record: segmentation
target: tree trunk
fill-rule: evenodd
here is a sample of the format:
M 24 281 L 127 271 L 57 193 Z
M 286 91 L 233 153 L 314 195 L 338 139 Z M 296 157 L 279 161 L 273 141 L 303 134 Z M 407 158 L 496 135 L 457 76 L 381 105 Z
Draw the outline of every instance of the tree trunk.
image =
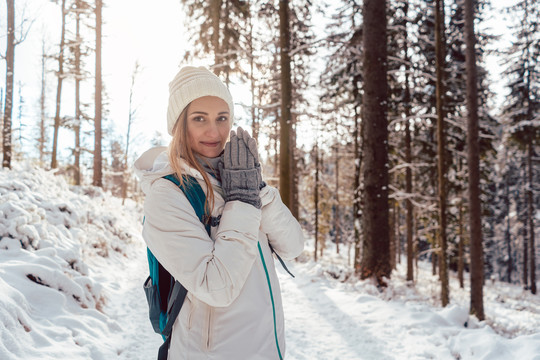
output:
M 290 161 L 291 157 L 290 141 L 291 135 L 291 108 L 292 94 L 291 75 L 289 50 L 290 42 L 289 19 L 289 0 L 279 0 L 279 6 L 280 28 L 280 43 L 281 85 L 281 106 L 280 129 L 280 158 L 279 162 L 280 176 L 279 188 L 281 197 L 283 202 L 288 208 L 292 208 L 291 189 L 292 184 L 290 171 L 291 167 Z
M 65 36 L 66 16 L 67 12 L 65 2 L 66 4 L 66 0 L 62 0 L 61 10 L 62 12 L 62 24 L 61 35 L 60 50 L 58 60 L 59 66 L 58 75 L 57 73 L 58 79 L 56 96 L 55 117 L 54 124 L 53 141 L 52 152 L 51 165 L 51 169 L 55 169 L 58 165 L 57 161 L 58 145 L 58 139 L 60 127 L 61 96 L 64 74 L 63 70 L 64 62 Z
M 384 277 L 389 277 L 391 272 L 389 253 L 389 239 L 388 170 L 387 86 L 386 69 L 387 56 L 386 49 L 386 0 L 365 0 L 363 6 L 363 17 L 364 85 L 363 109 L 365 156 L 364 177 L 363 229 L 364 235 L 361 274 L 362 278 L 374 277 L 380 286 L 385 286 Z
M 318 136 L 318 132 L 317 134 L 316 143 L 314 148 L 315 162 L 315 178 L 314 201 L 315 223 L 314 253 L 314 260 L 317 261 L 319 230 L 319 159 Z
M 362 220 L 360 204 L 361 206 L 360 181 L 363 155 L 360 146 L 360 141 L 363 137 L 363 127 L 360 121 L 359 106 L 362 106 L 359 102 L 359 89 L 357 86 L 358 82 L 356 78 L 353 82 L 354 84 L 354 93 L 356 96 L 354 108 L 354 120 L 355 124 L 353 133 L 354 143 L 355 173 L 354 178 L 353 201 L 354 241 L 354 268 L 356 273 L 360 273 L 361 251 L 361 218 Z
M 291 203 L 290 210 L 293 216 L 297 219 L 299 218 L 299 210 L 298 187 L 298 168 L 296 160 L 295 162 L 296 144 L 296 114 L 291 114 L 292 123 L 291 124 L 291 134 L 289 147 L 290 151 L 290 160 L 289 158 L 291 185 L 290 189 L 291 193 L 290 195 Z
M 320 152 L 318 151 L 319 164 L 319 168 L 318 172 L 319 174 L 319 178 L 321 178 L 323 174 L 324 170 L 324 152 Z M 326 234 L 321 234 L 323 235 L 320 241 L 318 241 L 319 245 L 319 257 L 321 258 L 323 257 L 323 253 L 326 246 Z M 323 217 L 324 220 L 327 221 L 327 219 Z M 318 193 L 320 193 L 320 190 L 317 190 Z
M 529 238 L 530 260 L 530 288 L 532 294 L 536 294 L 537 290 L 536 285 L 536 271 L 535 250 L 536 252 L 535 241 L 534 214 L 533 195 L 532 189 L 533 185 L 533 170 L 532 166 L 533 150 L 534 152 L 533 145 L 532 136 L 530 136 L 528 146 L 528 187 L 527 191 L 528 207 Z
M 396 212 L 397 204 L 397 200 L 391 200 L 392 206 L 391 217 L 389 217 L 389 249 L 390 265 L 392 269 L 396 268 L 395 256 L 396 252 L 396 238 L 395 233 L 396 235 L 397 221 Z
M 133 105 L 133 97 L 135 84 L 137 75 L 139 71 L 139 64 L 137 60 L 133 73 L 131 81 L 129 101 L 129 105 L 128 124 L 126 136 L 126 148 L 124 154 L 124 161 L 123 168 L 124 174 L 122 182 L 122 196 L 123 200 L 122 203 L 123 205 L 127 196 L 128 183 L 129 177 L 127 173 L 128 166 L 129 152 L 130 138 L 131 128 L 133 121 L 134 114 Z
M 527 290 L 529 289 L 528 282 L 529 279 L 528 270 L 529 261 L 528 258 L 529 251 L 528 246 L 528 232 L 527 223 L 528 225 L 527 218 L 527 208 L 523 209 L 520 208 L 520 210 L 518 213 L 523 225 L 522 229 L 523 239 L 523 281 L 524 289 Z M 528 194 L 527 189 L 527 184 L 524 184 L 525 190 L 524 188 L 525 197 L 524 202 L 525 208 L 527 205 Z M 524 170 L 524 179 L 526 176 L 526 170 Z
M 396 203 L 397 221 L 396 231 L 397 245 L 397 249 L 396 260 L 398 264 L 401 264 L 401 252 L 402 248 L 401 235 L 400 218 L 401 214 L 401 207 L 399 202 Z
M 405 162 L 407 163 L 406 172 L 406 188 L 405 190 L 407 194 L 406 205 L 406 223 L 407 245 L 407 273 L 406 277 L 407 281 L 414 281 L 413 258 L 414 255 L 413 250 L 413 206 L 410 198 L 412 195 L 412 160 L 411 137 L 411 124 L 409 120 L 411 115 L 410 106 L 411 97 L 410 94 L 409 79 L 408 68 L 406 68 L 405 79 L 405 115 L 406 119 L 405 128 Z M 406 38 L 404 42 L 405 46 L 406 65 L 409 63 L 409 59 L 407 55 L 407 45 L 408 41 Z M 408 12 L 408 6 L 406 6 L 404 12 L 407 17 Z
M 278 127 L 279 117 L 279 112 L 277 107 L 276 106 L 274 113 L 275 119 L 274 128 L 273 126 L 274 134 L 273 142 L 274 148 L 274 175 L 277 176 L 279 172 L 280 155 L 278 150 L 279 144 L 278 138 L 280 137 L 279 126 Z
M 102 0 L 96 0 L 96 51 L 96 58 L 95 67 L 96 71 L 95 76 L 95 133 L 94 156 L 94 162 L 93 185 L 95 186 L 102 187 L 102 130 L 101 126 L 102 114 L 102 86 L 101 63 L 101 41 L 102 19 Z
M 340 234 L 341 230 L 340 221 L 340 210 L 339 187 L 339 146 L 336 142 L 335 155 L 335 200 L 336 202 L 334 216 L 334 225 L 335 235 L 336 253 L 339 254 L 340 252 Z M 337 134 L 337 121 L 336 123 L 336 136 Z
M 15 43 L 15 13 L 14 0 L 7 0 L 7 35 L 6 58 L 6 89 L 4 110 L 3 131 L 3 156 L 2 167 L 11 169 L 12 147 L 12 116 L 13 98 L 14 76 L 14 52 L 16 44 Z
M 39 152 L 40 165 L 44 168 L 45 160 L 45 154 L 46 132 L 46 116 L 45 112 L 46 96 L 46 61 L 47 57 L 45 51 L 45 40 L 43 37 L 42 48 L 42 66 L 41 83 L 40 106 L 40 133 L 38 142 Z
M 507 170 L 505 177 L 505 193 L 506 215 L 506 222 L 505 239 L 507 251 L 508 260 L 507 267 L 507 282 L 512 284 L 513 260 L 512 249 L 511 245 L 510 224 L 510 208 L 509 185 L 509 180 L 510 174 Z
M 471 289 L 471 298 L 470 313 L 474 315 L 481 321 L 485 319 L 483 302 L 484 262 L 483 250 L 480 194 L 479 139 L 478 101 L 477 78 L 477 70 L 475 48 L 476 40 L 474 30 L 474 7 L 473 0 L 465 0 L 465 29 L 466 51 L 467 91 L 468 126 L 467 136 L 468 154 L 469 186 L 469 201 L 470 261 L 471 271 L 470 275 Z
M 458 233 L 459 231 L 458 254 L 458 276 L 460 288 L 464 288 L 464 240 L 463 235 L 464 237 L 463 224 L 463 203 L 461 199 L 458 206 L 459 208 L 459 215 L 458 224 L 459 228 Z
M 444 80 L 443 80 L 445 64 L 444 63 L 444 53 L 445 45 L 443 40 L 444 24 L 443 12 L 444 6 L 444 0 L 436 0 L 435 14 L 436 58 L 436 70 L 437 80 L 436 95 L 437 117 L 438 160 L 439 202 L 439 272 L 441 283 L 441 303 L 444 308 L 449 302 L 449 291 L 447 261 L 446 213 L 446 175 L 445 152 L 444 111 Z
M 431 261 L 432 259 L 432 274 L 433 276 L 437 275 L 437 271 L 438 257 L 436 252 L 432 252 Z
M 214 65 L 213 70 L 215 74 L 219 76 L 222 70 L 220 58 L 221 53 L 220 48 L 220 32 L 221 34 L 220 26 L 221 10 L 222 4 L 222 0 L 211 0 L 210 7 L 210 16 L 212 23 L 212 33 L 211 40 L 214 52 Z
M 253 14 L 251 7 L 251 3 L 250 1 L 249 10 L 249 30 L 249 40 L 248 44 L 249 48 L 250 75 L 251 99 L 251 109 L 252 133 L 253 137 L 258 144 L 259 127 L 258 116 L 256 115 L 255 100 L 256 99 L 255 92 L 256 84 L 254 70 L 255 70 L 254 57 L 255 57 L 253 43 L 253 16 L 250 14 Z
M 81 48 L 80 44 L 81 40 L 80 35 L 80 1 L 76 0 L 76 37 L 75 60 L 75 70 L 76 74 L 75 85 L 75 120 L 74 131 L 75 135 L 74 158 L 74 179 L 75 185 L 81 185 L 80 157 L 81 153 L 80 136 L 81 122 L 80 99 L 80 91 L 81 73 L 80 69 L 81 57 Z

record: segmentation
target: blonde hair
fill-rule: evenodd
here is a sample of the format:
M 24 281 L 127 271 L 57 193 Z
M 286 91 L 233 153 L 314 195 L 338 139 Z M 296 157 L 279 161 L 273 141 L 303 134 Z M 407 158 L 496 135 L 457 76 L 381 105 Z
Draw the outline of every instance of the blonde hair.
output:
M 188 181 L 186 175 L 183 173 L 181 165 L 181 158 L 185 160 L 189 165 L 201 173 L 207 188 L 207 191 L 205 203 L 205 212 L 207 220 L 211 215 L 211 211 L 214 206 L 214 191 L 208 175 L 195 157 L 195 154 L 190 145 L 187 128 L 187 118 L 189 103 L 180 114 L 172 130 L 173 137 L 170 143 L 168 153 L 169 161 L 175 175 L 182 186 Z

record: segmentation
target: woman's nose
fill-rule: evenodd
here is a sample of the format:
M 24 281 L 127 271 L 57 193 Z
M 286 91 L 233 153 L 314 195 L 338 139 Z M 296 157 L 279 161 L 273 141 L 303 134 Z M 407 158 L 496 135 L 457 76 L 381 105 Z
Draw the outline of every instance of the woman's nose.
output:
M 207 136 L 216 137 L 220 134 L 219 133 L 218 129 L 217 122 L 213 121 L 210 121 L 206 129 L 206 134 Z

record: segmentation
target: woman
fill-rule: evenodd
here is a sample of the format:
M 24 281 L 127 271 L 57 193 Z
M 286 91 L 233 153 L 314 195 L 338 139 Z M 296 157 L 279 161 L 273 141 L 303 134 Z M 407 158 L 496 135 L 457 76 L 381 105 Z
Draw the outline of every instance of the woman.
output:
M 188 293 L 172 331 L 168 358 L 172 360 L 181 359 L 279 359 L 284 357 L 285 349 L 283 313 L 280 290 L 270 246 L 284 259 L 293 259 L 303 251 L 303 235 L 298 223 L 281 200 L 277 190 L 263 183 L 255 140 L 240 128 L 236 132 L 231 130 L 233 119 L 233 100 L 226 86 L 214 74 L 203 68 L 183 67 L 169 85 L 168 130 L 173 137 L 168 149 L 164 147 L 154 148 L 143 154 L 135 164 L 145 195 L 143 237 L 148 247 L 163 266 L 187 289 Z M 186 174 L 195 177 L 206 194 L 206 213 L 219 221 L 218 225 L 212 227 L 210 237 L 181 189 L 163 176 L 174 173 L 179 180 Z

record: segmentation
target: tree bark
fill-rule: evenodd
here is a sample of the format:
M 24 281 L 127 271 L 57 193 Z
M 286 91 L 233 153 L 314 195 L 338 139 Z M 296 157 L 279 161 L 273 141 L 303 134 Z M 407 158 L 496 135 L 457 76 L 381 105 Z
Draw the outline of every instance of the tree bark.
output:
M 437 79 L 436 96 L 437 118 L 438 159 L 439 203 L 439 274 L 441 282 L 441 303 L 444 308 L 449 302 L 449 291 L 447 261 L 446 212 L 446 174 L 445 151 L 444 110 L 444 70 L 445 66 L 444 61 L 444 50 L 445 46 L 443 38 L 444 24 L 443 14 L 444 4 L 444 0 L 436 0 L 435 14 L 436 58 L 436 71 Z
M 509 186 L 509 182 L 510 174 L 507 170 L 505 177 L 505 193 L 506 215 L 506 223 L 505 238 L 507 254 L 508 258 L 507 269 L 507 282 L 512 284 L 513 261 L 512 248 L 511 244 L 510 225 L 510 207 Z
M 389 277 L 391 273 L 389 254 L 389 234 L 388 169 L 387 87 L 386 68 L 387 64 L 386 33 L 386 0 L 365 0 L 363 6 L 363 17 L 364 85 L 363 108 L 365 164 L 363 173 L 364 177 L 363 226 L 364 239 L 360 278 L 374 277 L 380 286 L 385 286 L 384 277 Z
M 523 225 L 522 229 L 523 241 L 523 285 L 525 290 L 529 290 L 528 281 L 529 280 L 528 269 L 529 262 L 528 257 L 529 252 L 528 245 L 528 232 L 527 223 L 528 225 L 527 218 L 527 208 L 524 209 L 520 207 L 517 208 L 519 209 L 518 213 Z M 527 206 L 527 200 L 528 196 L 526 187 L 528 185 L 524 184 L 525 189 L 524 190 L 525 198 L 523 202 L 526 208 Z M 524 170 L 524 179 L 526 176 L 526 170 Z
M 536 294 L 537 290 L 536 285 L 536 269 L 535 250 L 536 252 L 535 241 L 534 214 L 533 195 L 532 189 L 533 185 L 533 175 L 532 160 L 534 153 L 533 145 L 532 136 L 530 136 L 528 146 L 528 155 L 527 159 L 528 165 L 528 187 L 527 191 L 528 207 L 529 238 L 529 246 L 530 252 L 529 256 L 530 260 L 530 289 L 532 294 Z
M 335 151 L 335 197 L 336 205 L 335 204 L 334 220 L 335 240 L 336 246 L 336 253 L 339 254 L 340 252 L 340 235 L 341 230 L 340 221 L 340 210 L 339 187 L 339 146 L 336 142 Z M 336 123 L 336 136 L 337 134 L 337 121 Z
M 292 96 L 291 73 L 289 52 L 290 42 L 289 19 L 289 0 L 279 0 L 279 6 L 280 28 L 280 43 L 281 85 L 281 105 L 280 128 L 280 157 L 279 161 L 280 177 L 279 190 L 283 202 L 289 209 L 292 207 L 291 190 L 292 181 L 291 180 L 291 166 L 290 162 L 291 156 L 290 142 L 291 132 L 291 108 Z
M 317 261 L 318 257 L 317 253 L 318 253 L 319 224 L 319 210 L 318 212 L 319 206 L 319 158 L 318 137 L 318 132 L 315 146 L 314 150 L 315 160 L 315 184 L 314 195 L 315 227 L 314 250 L 314 261 Z
M 289 148 L 290 148 L 290 160 L 289 158 L 291 183 L 290 192 L 291 192 L 290 197 L 291 201 L 290 210 L 293 216 L 297 219 L 299 218 L 299 209 L 298 186 L 298 168 L 296 160 L 296 120 L 296 114 L 291 114 L 291 132 Z
M 93 184 L 95 186 L 102 187 L 102 125 L 102 85 L 101 62 L 102 19 L 102 0 L 96 0 L 96 42 L 95 83 L 95 131 L 94 154 L 94 161 Z
M 360 146 L 360 139 L 363 138 L 363 128 L 360 121 L 360 115 L 358 109 L 361 105 L 359 102 L 359 88 L 357 87 L 358 81 L 354 78 L 354 93 L 356 96 L 354 107 L 354 120 L 355 124 L 353 133 L 354 143 L 355 172 L 354 179 L 353 199 L 354 243 L 354 268 L 356 273 L 360 273 L 361 251 L 361 210 L 360 206 L 361 202 L 360 186 L 360 182 L 362 163 L 362 154 Z
M 2 143 L 3 147 L 3 156 L 2 167 L 11 169 L 12 147 L 12 117 L 13 99 L 14 77 L 14 70 L 15 34 L 15 13 L 14 0 L 7 0 L 7 35 L 6 58 L 6 89 L 4 107 L 3 132 L 3 139 Z
M 478 135 L 479 131 L 478 108 L 477 71 L 475 48 L 476 40 L 474 30 L 474 0 L 465 0 L 465 31 L 466 51 L 467 91 L 468 129 L 467 134 L 468 156 L 469 184 L 469 203 L 470 261 L 471 271 L 470 275 L 471 289 L 471 296 L 470 313 L 474 315 L 481 321 L 485 319 L 483 303 L 484 261 L 483 253 L 481 211 L 480 192 L 479 140 Z
M 458 248 L 458 276 L 460 288 L 464 288 L 464 246 L 463 215 L 463 204 L 461 199 L 458 206 L 459 215 L 458 224 L 459 228 L 458 233 L 459 237 Z
M 62 12 L 62 22 L 61 37 L 59 57 L 58 56 L 59 69 L 57 75 L 58 79 L 56 96 L 55 117 L 54 124 L 53 141 L 51 163 L 51 169 L 55 169 L 58 165 L 57 161 L 58 143 L 58 138 L 60 127 L 61 96 L 64 74 L 63 68 L 64 64 L 65 36 L 66 16 L 67 12 L 66 7 L 66 0 L 62 0 L 61 10 Z
M 81 153 L 80 136 L 81 122 L 80 99 L 80 89 L 81 75 L 80 66 L 81 60 L 80 17 L 81 4 L 79 0 L 76 0 L 76 36 L 75 59 L 75 120 L 74 131 L 75 135 L 74 158 L 74 179 L 75 185 L 81 185 L 80 157 Z
M 410 197 L 412 194 L 412 168 L 411 129 L 410 130 L 411 124 L 409 120 L 411 115 L 410 106 L 411 99 L 409 81 L 409 67 L 406 64 L 405 78 L 405 91 L 404 95 L 405 111 L 405 116 L 406 120 L 405 125 L 405 162 L 407 163 L 406 172 L 406 188 L 405 190 L 407 194 L 406 205 L 406 219 L 407 251 L 407 273 L 406 277 L 407 281 L 414 281 L 414 277 L 413 260 L 414 256 L 413 245 L 413 206 Z M 406 28 L 405 31 L 404 49 L 405 59 L 405 64 L 411 63 L 408 55 L 408 36 Z M 407 18 L 408 15 L 408 2 L 405 2 L 404 9 L 404 13 Z
M 396 228 L 398 227 L 397 220 L 396 211 L 397 207 L 397 203 L 396 199 L 391 201 L 392 207 L 391 212 L 391 216 L 389 216 L 389 251 L 390 265 L 392 269 L 396 268 L 395 256 L 396 252 Z

